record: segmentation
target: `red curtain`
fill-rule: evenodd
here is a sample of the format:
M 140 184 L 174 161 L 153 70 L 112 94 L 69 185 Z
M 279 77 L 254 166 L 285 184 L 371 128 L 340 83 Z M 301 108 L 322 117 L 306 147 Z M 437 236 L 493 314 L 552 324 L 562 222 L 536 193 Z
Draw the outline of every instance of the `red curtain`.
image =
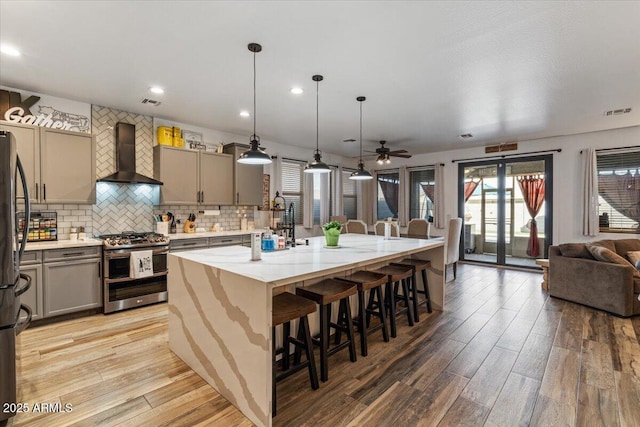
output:
M 433 184 L 421 184 L 421 186 L 425 194 L 429 200 L 433 203 L 435 202 L 434 191 L 435 193 L 435 185 Z
M 523 196 L 526 206 L 531 217 L 530 233 L 526 253 L 532 257 L 537 257 L 540 253 L 538 238 L 537 225 L 535 219 L 544 201 L 545 195 L 545 180 L 543 177 L 533 176 L 519 176 L 517 180 Z
M 467 202 L 470 197 L 477 187 L 480 181 L 466 181 L 464 187 L 464 201 Z

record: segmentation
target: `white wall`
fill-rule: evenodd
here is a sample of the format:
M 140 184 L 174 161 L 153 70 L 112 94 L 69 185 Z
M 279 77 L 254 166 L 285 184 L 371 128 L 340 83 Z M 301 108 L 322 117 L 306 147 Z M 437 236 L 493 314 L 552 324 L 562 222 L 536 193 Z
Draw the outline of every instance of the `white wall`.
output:
M 553 153 L 553 244 L 597 240 L 608 238 L 616 239 L 634 237 L 638 235 L 604 233 L 596 237 L 586 237 L 581 234 L 581 150 L 587 148 L 595 149 L 632 146 L 640 146 L 640 126 L 612 130 L 518 142 L 519 149 L 505 154 L 518 154 L 543 150 L 562 149 L 561 153 Z M 484 154 L 484 147 L 415 155 L 401 163 L 399 159 L 394 159 L 393 165 L 396 169 L 399 165 L 416 166 L 439 163 L 445 163 L 445 216 L 450 217 L 458 217 L 458 203 L 457 199 L 458 183 L 458 163 L 452 163 L 451 160 L 471 158 L 476 159 L 495 156 L 495 154 Z M 443 235 L 444 230 L 432 229 L 432 235 Z M 376 162 L 369 162 L 366 167 L 376 169 Z

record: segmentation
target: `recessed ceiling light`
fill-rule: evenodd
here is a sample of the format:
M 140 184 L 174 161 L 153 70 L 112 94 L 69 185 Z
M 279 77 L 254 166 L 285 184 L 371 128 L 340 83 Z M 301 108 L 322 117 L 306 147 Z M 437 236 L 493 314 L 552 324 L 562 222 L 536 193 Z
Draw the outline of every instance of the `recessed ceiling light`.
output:
M 289 91 L 293 94 L 297 94 L 295 95 L 302 94 L 304 92 L 302 88 L 298 87 L 294 87 Z
M 161 87 L 153 86 L 152 88 L 151 86 L 149 90 L 153 93 L 158 94 L 163 94 L 164 92 L 164 91 Z
M 240 114 L 240 116 L 245 117 L 249 117 L 250 115 L 251 114 L 247 111 L 241 111 Z
M 2 44 L 4 45 L 0 45 L 0 52 L 7 55 L 16 57 L 21 55 L 20 51 L 16 48 L 12 46 Z
M 468 139 L 473 137 L 473 135 L 469 133 L 465 133 L 467 134 L 461 134 L 459 137 L 463 139 Z

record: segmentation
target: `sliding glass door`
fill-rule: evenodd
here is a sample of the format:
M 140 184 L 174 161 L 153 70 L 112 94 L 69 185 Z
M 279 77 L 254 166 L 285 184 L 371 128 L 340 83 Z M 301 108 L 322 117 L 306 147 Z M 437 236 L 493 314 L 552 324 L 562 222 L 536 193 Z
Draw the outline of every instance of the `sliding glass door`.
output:
M 459 164 L 459 216 L 464 220 L 460 259 L 495 264 L 529 267 L 536 267 L 535 260 L 539 258 L 546 258 L 551 235 L 552 163 L 552 156 L 507 159 Z

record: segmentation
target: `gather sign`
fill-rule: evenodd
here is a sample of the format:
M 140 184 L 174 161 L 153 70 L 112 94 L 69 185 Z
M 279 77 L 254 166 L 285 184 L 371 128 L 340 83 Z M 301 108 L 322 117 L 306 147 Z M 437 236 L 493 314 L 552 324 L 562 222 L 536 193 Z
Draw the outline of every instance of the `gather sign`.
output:
M 0 90 L 0 113 L 4 120 L 8 122 L 33 125 L 55 129 L 70 130 L 75 127 L 74 123 L 64 120 L 60 120 L 54 119 L 53 113 L 47 114 L 41 114 L 35 115 L 31 113 L 30 108 L 41 99 L 37 96 L 30 96 L 23 101 L 20 93 Z

